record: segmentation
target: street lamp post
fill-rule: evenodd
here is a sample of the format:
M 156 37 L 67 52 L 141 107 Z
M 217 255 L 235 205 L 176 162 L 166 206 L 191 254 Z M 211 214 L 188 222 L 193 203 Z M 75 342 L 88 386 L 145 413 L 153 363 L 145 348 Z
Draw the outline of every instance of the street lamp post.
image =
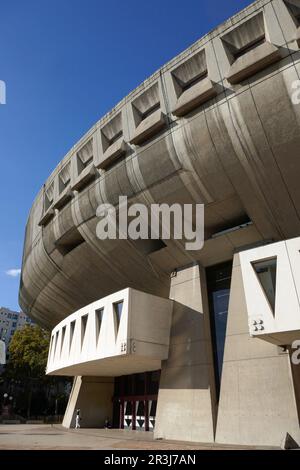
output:
M 4 398 L 3 402 L 2 413 L 4 416 L 8 416 L 9 414 L 8 405 L 7 407 L 7 402 L 8 394 L 6 393 L 3 394 L 3 400 Z

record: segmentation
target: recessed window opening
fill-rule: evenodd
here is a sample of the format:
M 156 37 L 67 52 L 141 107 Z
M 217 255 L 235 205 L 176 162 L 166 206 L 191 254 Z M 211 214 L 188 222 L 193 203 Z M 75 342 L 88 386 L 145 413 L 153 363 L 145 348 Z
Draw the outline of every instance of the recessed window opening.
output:
M 58 339 L 59 332 L 57 330 L 55 337 L 55 342 L 54 353 L 54 357 L 55 359 L 56 351 L 57 351 Z
M 297 5 L 295 1 L 293 2 L 292 0 L 290 1 L 285 1 L 285 3 L 289 11 L 293 18 L 295 23 L 298 25 L 300 25 L 300 4 Z
M 71 180 L 70 177 L 67 178 L 63 181 L 60 176 L 59 179 L 60 177 L 59 191 L 60 195 L 70 183 Z
M 87 323 L 88 317 L 87 313 L 86 315 L 81 316 L 81 348 L 82 348 L 86 332 Z
M 152 114 L 157 110 L 160 109 L 160 104 L 161 103 L 157 102 L 141 115 L 143 121 L 145 119 Z
M 235 59 L 237 59 L 250 51 L 254 49 L 260 45 L 266 42 L 266 40 L 265 35 L 262 35 L 240 49 L 236 51 L 233 51 L 233 55 Z
M 77 156 L 78 174 L 79 174 L 92 163 L 93 159 L 93 143 L 92 138 L 82 149 L 77 152 Z
M 160 239 L 152 239 L 148 238 L 150 239 L 143 239 L 131 240 L 131 242 L 139 252 L 143 254 L 145 256 L 150 255 L 150 254 L 160 250 L 166 248 L 167 245 Z
M 195 77 L 194 77 L 185 83 L 181 82 L 179 82 L 180 87 L 181 86 L 183 92 L 189 89 L 201 81 L 208 76 L 208 73 L 206 69 L 205 71 Z
M 70 183 L 71 179 L 70 174 L 70 162 L 65 165 L 65 167 L 60 171 L 59 176 L 59 193 L 61 194 L 64 190 Z
M 209 303 L 209 307 L 211 323 L 211 331 L 213 348 L 214 362 L 214 369 L 215 373 L 217 397 L 219 397 L 224 352 L 225 344 L 227 323 L 229 300 L 231 280 L 232 270 L 232 261 L 229 262 L 210 267 L 206 269 L 207 288 Z
M 267 260 L 262 260 L 251 262 L 260 284 L 267 299 L 272 310 L 273 316 L 275 315 L 275 309 L 276 287 L 277 263 L 277 257 L 274 257 Z
M 81 160 L 83 167 L 84 168 L 88 167 L 91 162 L 92 164 L 93 158 L 93 156 L 90 157 L 85 161 L 84 162 Z
M 115 318 L 116 326 L 116 332 L 118 333 L 119 328 L 122 315 L 123 307 L 123 300 L 118 302 L 117 302 L 113 304 L 113 309 Z
M 102 308 L 96 310 L 95 312 L 96 330 L 96 343 L 98 344 L 99 339 L 100 335 L 102 322 L 104 310 L 103 306 Z
M 113 136 L 109 141 L 109 145 L 111 145 L 121 138 L 123 135 L 123 131 L 121 130 Z
M 54 182 L 52 182 L 45 191 L 44 196 L 44 208 L 45 212 L 50 208 L 53 202 L 54 198 Z
M 78 230 L 75 227 L 69 231 L 64 235 L 59 240 L 55 242 L 55 244 L 59 252 L 64 256 L 68 254 L 80 245 L 86 241 L 84 239 Z
M 65 337 L 66 327 L 67 326 L 63 326 L 62 331 L 61 343 L 60 354 L 62 353 L 63 346 Z
M 52 335 L 51 338 L 50 346 L 49 351 L 49 358 L 51 358 L 52 350 L 53 349 L 54 335 Z M 2 330 L 1 331 L 2 333 Z
M 241 218 L 236 219 L 230 223 L 231 222 L 228 222 L 222 226 L 219 227 L 218 230 L 211 235 L 211 238 L 214 238 L 225 235 L 232 232 L 245 228 L 251 225 L 253 225 L 253 223 L 250 218 L 246 215 L 243 217 L 239 217 Z
M 71 350 L 74 334 L 75 326 L 75 320 L 73 320 L 70 324 L 70 339 L 69 350 Z

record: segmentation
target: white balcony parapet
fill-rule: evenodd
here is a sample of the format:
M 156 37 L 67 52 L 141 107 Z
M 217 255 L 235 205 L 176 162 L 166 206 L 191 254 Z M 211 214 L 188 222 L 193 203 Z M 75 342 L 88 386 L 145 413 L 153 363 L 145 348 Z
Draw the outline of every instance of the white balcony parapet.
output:
M 161 369 L 161 361 L 168 358 L 170 330 L 173 305 L 173 301 L 128 288 L 87 305 L 69 316 L 58 324 L 52 331 L 46 372 L 50 375 L 56 375 L 115 376 L 153 370 Z
M 240 260 L 248 314 L 249 332 L 251 336 L 261 338 L 278 345 L 290 345 L 295 340 L 300 339 L 300 237 L 279 242 L 248 250 L 240 253 Z

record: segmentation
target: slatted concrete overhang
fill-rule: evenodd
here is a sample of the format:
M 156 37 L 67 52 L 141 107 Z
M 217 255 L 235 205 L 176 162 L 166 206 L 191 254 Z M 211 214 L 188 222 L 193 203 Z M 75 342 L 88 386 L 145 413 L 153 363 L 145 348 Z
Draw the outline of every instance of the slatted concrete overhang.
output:
M 52 333 L 47 368 L 48 375 L 95 376 L 116 376 L 160 369 L 162 360 L 168 359 L 171 320 L 173 307 L 173 301 L 148 294 L 132 289 L 125 289 L 90 304 L 70 315 L 55 327 Z
M 247 245 L 290 238 L 300 235 L 300 194 L 297 167 L 300 142 L 300 105 L 294 105 L 291 100 L 292 85 L 299 77 L 300 60 L 297 10 L 282 0 L 261 0 L 254 3 L 202 38 L 155 73 L 94 125 L 72 148 L 49 177 L 35 200 L 27 223 L 20 291 L 20 304 L 23 310 L 42 325 L 52 328 L 69 314 L 102 297 L 129 286 L 164 297 L 168 297 L 171 271 L 196 261 L 207 266 L 230 259 L 234 253 Z M 99 240 L 96 236 L 96 209 L 102 201 L 117 205 L 119 195 L 128 195 L 129 202 L 158 203 L 205 203 L 205 244 L 201 251 L 187 252 L 184 247 L 185 240 L 163 240 L 164 246 L 141 245 L 131 240 Z M 229 232 L 223 229 L 241 227 Z

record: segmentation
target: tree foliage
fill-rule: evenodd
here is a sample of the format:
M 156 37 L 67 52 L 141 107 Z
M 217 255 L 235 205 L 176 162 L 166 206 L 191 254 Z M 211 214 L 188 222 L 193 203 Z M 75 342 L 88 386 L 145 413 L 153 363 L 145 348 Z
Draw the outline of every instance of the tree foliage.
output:
M 9 375 L 16 375 L 19 377 L 42 378 L 45 376 L 50 336 L 49 332 L 36 325 L 26 325 L 21 329 L 16 331 L 11 339 L 9 347 Z
M 46 415 L 63 414 L 67 403 L 70 379 L 65 377 L 45 376 L 50 338 L 50 333 L 35 325 L 27 325 L 15 332 L 9 344 L 9 360 L 5 368 L 3 379 L 2 389 L 9 392 L 14 398 L 14 413 L 19 416 L 37 416 Z

